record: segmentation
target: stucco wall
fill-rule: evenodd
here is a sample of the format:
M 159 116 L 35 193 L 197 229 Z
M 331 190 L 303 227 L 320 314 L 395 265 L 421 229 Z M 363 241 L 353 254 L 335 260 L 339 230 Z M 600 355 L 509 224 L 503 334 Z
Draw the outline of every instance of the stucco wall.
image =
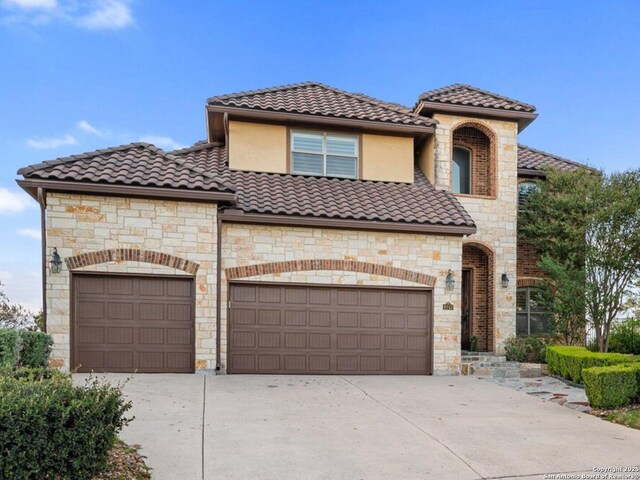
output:
M 216 242 L 216 205 L 199 203 L 53 193 L 48 193 L 47 198 L 47 247 L 49 252 L 55 246 L 63 259 L 79 254 L 117 248 L 144 249 L 173 255 L 198 263 L 199 267 L 196 276 L 196 364 L 198 368 L 215 369 Z M 57 274 L 48 274 L 46 280 L 48 330 L 54 337 L 53 361 L 67 369 L 70 363 L 70 273 L 64 264 L 63 271 Z M 149 263 L 126 261 L 119 261 L 87 266 L 75 270 L 142 274 L 185 275 L 185 271 Z
M 418 157 L 418 166 L 433 185 L 435 182 L 435 136 L 431 135 L 421 150 Z
M 410 183 L 414 182 L 413 138 L 393 136 L 362 134 L 362 173 L 361 178 L 366 180 L 387 181 Z
M 495 347 L 498 352 L 503 351 L 504 340 L 515 333 L 515 299 L 517 266 L 517 122 L 469 118 L 451 115 L 437 114 L 433 118 L 439 122 L 436 129 L 435 150 L 435 183 L 437 188 L 450 190 L 450 170 L 452 150 L 452 133 L 457 127 L 470 122 L 482 125 L 492 132 L 495 161 L 495 198 L 477 196 L 459 195 L 458 199 L 475 221 L 478 229 L 477 233 L 465 239 L 465 242 L 478 243 L 486 247 L 494 253 L 494 277 Z M 507 273 L 510 279 L 509 288 L 503 288 L 499 282 L 503 273 Z
M 458 373 L 460 357 L 460 282 L 453 291 L 445 291 L 445 278 L 449 269 L 460 272 L 462 241 L 460 237 L 355 231 L 331 229 L 311 229 L 299 227 L 279 227 L 256 225 L 224 224 L 222 234 L 223 242 L 222 249 L 223 269 L 281 261 L 321 259 L 352 260 L 402 268 L 438 277 L 433 291 L 434 313 L 434 374 Z M 389 277 L 342 271 L 301 271 L 250 277 L 246 279 L 265 281 L 387 286 L 419 286 L 417 284 Z M 228 290 L 227 276 L 223 273 L 222 293 L 221 346 L 223 369 L 226 365 L 227 341 L 227 325 L 226 310 Z M 448 302 L 454 303 L 454 311 L 443 310 L 442 305 Z
M 229 168 L 236 170 L 281 173 L 287 173 L 287 127 L 279 125 L 274 125 L 234 121 L 229 121 Z

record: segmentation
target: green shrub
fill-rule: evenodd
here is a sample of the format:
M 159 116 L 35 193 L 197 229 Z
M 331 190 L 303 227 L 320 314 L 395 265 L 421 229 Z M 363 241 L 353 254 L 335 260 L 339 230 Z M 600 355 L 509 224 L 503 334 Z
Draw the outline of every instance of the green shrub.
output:
M 628 354 L 640 355 L 640 320 L 636 319 L 629 319 L 622 323 L 613 325 L 611 333 L 610 332 L 608 351 L 612 352 Z
M 546 358 L 549 372 L 563 377 L 578 383 L 582 383 L 582 371 L 587 368 L 594 367 L 600 367 L 628 363 L 640 362 L 640 356 L 636 356 L 613 353 L 604 353 L 592 352 L 583 347 L 571 346 L 548 346 L 546 350 Z
M 614 408 L 632 403 L 638 396 L 640 388 L 638 381 L 640 378 L 640 364 L 631 364 L 627 365 L 618 365 L 603 367 L 593 367 L 584 369 L 582 373 L 587 396 L 592 407 L 597 408 Z
M 8 377 L 16 379 L 25 379 L 31 381 L 45 380 L 55 378 L 69 378 L 69 374 L 63 372 L 59 370 L 46 367 L 33 368 L 27 367 L 12 368 L 6 367 L 0 367 L 0 378 L 4 377 Z
M 83 387 L 74 386 L 68 374 L 44 374 L 45 369 L 21 369 L 14 375 L 0 377 L 0 478 L 75 479 L 90 479 L 105 469 L 109 451 L 113 446 L 119 432 L 130 420 L 124 417 L 131 406 L 130 402 L 125 402 L 119 388 L 93 381 Z
M 21 346 L 21 341 L 20 330 L 5 328 L 0 328 L 0 367 L 14 367 L 18 365 Z
M 34 368 L 48 366 L 49 358 L 53 341 L 51 336 L 43 332 L 29 331 L 21 331 L 22 345 L 19 362 L 20 366 Z
M 524 363 L 545 363 L 546 348 L 549 343 L 548 339 L 541 337 L 530 336 L 518 337 L 514 336 L 509 338 L 505 341 L 505 348 L 507 360 Z

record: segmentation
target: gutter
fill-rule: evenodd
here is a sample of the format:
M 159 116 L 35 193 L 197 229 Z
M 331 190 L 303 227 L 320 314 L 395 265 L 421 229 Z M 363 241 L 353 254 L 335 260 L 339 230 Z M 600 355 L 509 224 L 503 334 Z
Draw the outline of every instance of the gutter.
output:
M 307 217 L 287 215 L 245 213 L 237 209 L 230 209 L 224 211 L 219 217 L 222 222 L 279 225 L 287 225 L 317 228 L 330 228 L 373 231 L 385 231 L 409 233 L 434 234 L 461 236 L 474 234 L 477 230 L 476 226 L 458 225 L 433 225 L 370 221 L 312 217 Z
M 43 327 L 43 331 L 47 333 L 47 304 L 46 281 L 47 268 L 46 267 L 46 250 L 47 246 L 46 237 L 46 192 L 41 188 L 37 188 L 37 200 L 40 206 L 41 212 L 41 219 L 40 223 L 41 235 L 41 253 L 42 297 Z
M 216 364 L 215 369 L 217 373 L 221 370 L 221 292 L 222 268 L 221 264 L 222 252 L 222 228 L 221 209 L 218 205 L 217 212 L 216 239 L 217 244 L 216 247 L 216 274 L 217 278 L 216 285 Z

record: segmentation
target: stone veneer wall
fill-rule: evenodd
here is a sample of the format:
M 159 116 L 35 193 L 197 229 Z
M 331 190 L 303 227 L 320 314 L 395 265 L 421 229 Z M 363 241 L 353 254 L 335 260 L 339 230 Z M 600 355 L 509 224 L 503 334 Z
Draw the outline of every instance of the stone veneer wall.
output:
M 122 260 L 123 256 L 116 252 L 111 256 L 117 260 L 89 265 L 72 263 L 73 271 L 89 271 L 140 274 L 185 275 L 194 269 L 191 262 L 197 264 L 196 281 L 196 366 L 200 369 L 215 369 L 216 246 L 217 205 L 213 204 L 71 194 L 49 193 L 47 197 L 47 255 L 55 246 L 63 259 L 99 251 L 117 249 L 141 250 L 176 256 L 189 262 L 165 263 L 183 267 L 180 269 L 142 261 Z M 70 273 L 65 263 L 61 273 L 46 276 L 48 330 L 54 338 L 52 363 L 68 370 L 70 364 Z M 158 256 L 150 255 L 143 256 L 128 255 L 123 258 L 141 258 L 154 261 Z
M 227 315 L 228 283 L 224 270 L 267 263 L 300 260 L 334 260 L 352 262 L 362 262 L 399 268 L 437 277 L 433 290 L 434 314 L 434 374 L 455 374 L 460 372 L 460 285 L 458 281 L 454 291 L 445 291 L 445 278 L 448 270 L 460 271 L 461 263 L 462 241 L 461 237 L 328 229 L 236 224 L 224 224 L 222 234 L 223 280 L 222 284 L 221 353 L 223 368 L 226 368 L 227 340 Z M 398 278 L 357 271 L 333 270 L 306 270 L 300 271 L 247 276 L 246 280 L 327 284 L 390 286 L 425 286 Z M 442 310 L 442 304 L 452 302 L 456 308 L 452 311 Z M 256 268 L 255 273 L 264 273 Z M 234 277 L 238 270 L 232 270 Z
M 493 134 L 495 162 L 495 198 L 470 195 L 458 195 L 457 197 L 475 221 L 478 229 L 477 233 L 464 240 L 467 242 L 478 243 L 486 247 L 494 254 L 494 279 L 495 351 L 502 352 L 504 348 L 504 340 L 515 333 L 515 297 L 517 274 L 517 142 L 518 129 L 516 122 L 471 118 L 445 114 L 434 114 L 433 118 L 439 122 L 436 128 L 435 139 L 435 182 L 436 188 L 449 190 L 452 152 L 452 132 L 458 128 L 465 126 L 479 126 Z M 510 279 L 509 288 L 503 288 L 500 281 L 502 273 L 507 273 Z

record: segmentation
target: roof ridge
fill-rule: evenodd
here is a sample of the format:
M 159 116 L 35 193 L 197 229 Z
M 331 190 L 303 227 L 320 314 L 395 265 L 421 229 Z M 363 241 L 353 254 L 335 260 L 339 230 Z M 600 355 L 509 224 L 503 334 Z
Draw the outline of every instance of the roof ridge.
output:
M 238 97 L 268 93 L 276 91 L 287 90 L 309 85 L 322 85 L 321 83 L 313 81 L 306 81 L 304 82 L 300 82 L 281 85 L 259 89 L 255 89 L 236 92 L 214 96 L 207 98 L 207 103 L 217 100 L 225 100 Z
M 579 167 L 593 170 L 597 170 L 597 168 L 591 167 L 585 164 L 568 159 L 559 155 L 548 152 L 540 149 L 534 148 L 524 144 L 518 143 L 518 148 L 523 148 L 531 151 L 537 153 L 544 155 L 575 165 Z
M 192 153 L 190 152 L 211 148 L 220 147 L 224 146 L 224 142 L 207 142 L 203 143 L 200 143 L 196 145 L 192 145 L 192 146 L 179 149 L 173 150 L 167 153 L 175 155 L 187 153 Z
M 500 100 L 506 100 L 521 105 L 526 108 L 536 111 L 536 107 L 525 102 L 497 93 L 467 84 L 461 83 L 457 83 L 427 91 L 423 93 L 419 96 L 419 100 L 432 95 L 449 92 L 456 89 L 462 88 L 466 88 L 478 93 L 488 95 Z

